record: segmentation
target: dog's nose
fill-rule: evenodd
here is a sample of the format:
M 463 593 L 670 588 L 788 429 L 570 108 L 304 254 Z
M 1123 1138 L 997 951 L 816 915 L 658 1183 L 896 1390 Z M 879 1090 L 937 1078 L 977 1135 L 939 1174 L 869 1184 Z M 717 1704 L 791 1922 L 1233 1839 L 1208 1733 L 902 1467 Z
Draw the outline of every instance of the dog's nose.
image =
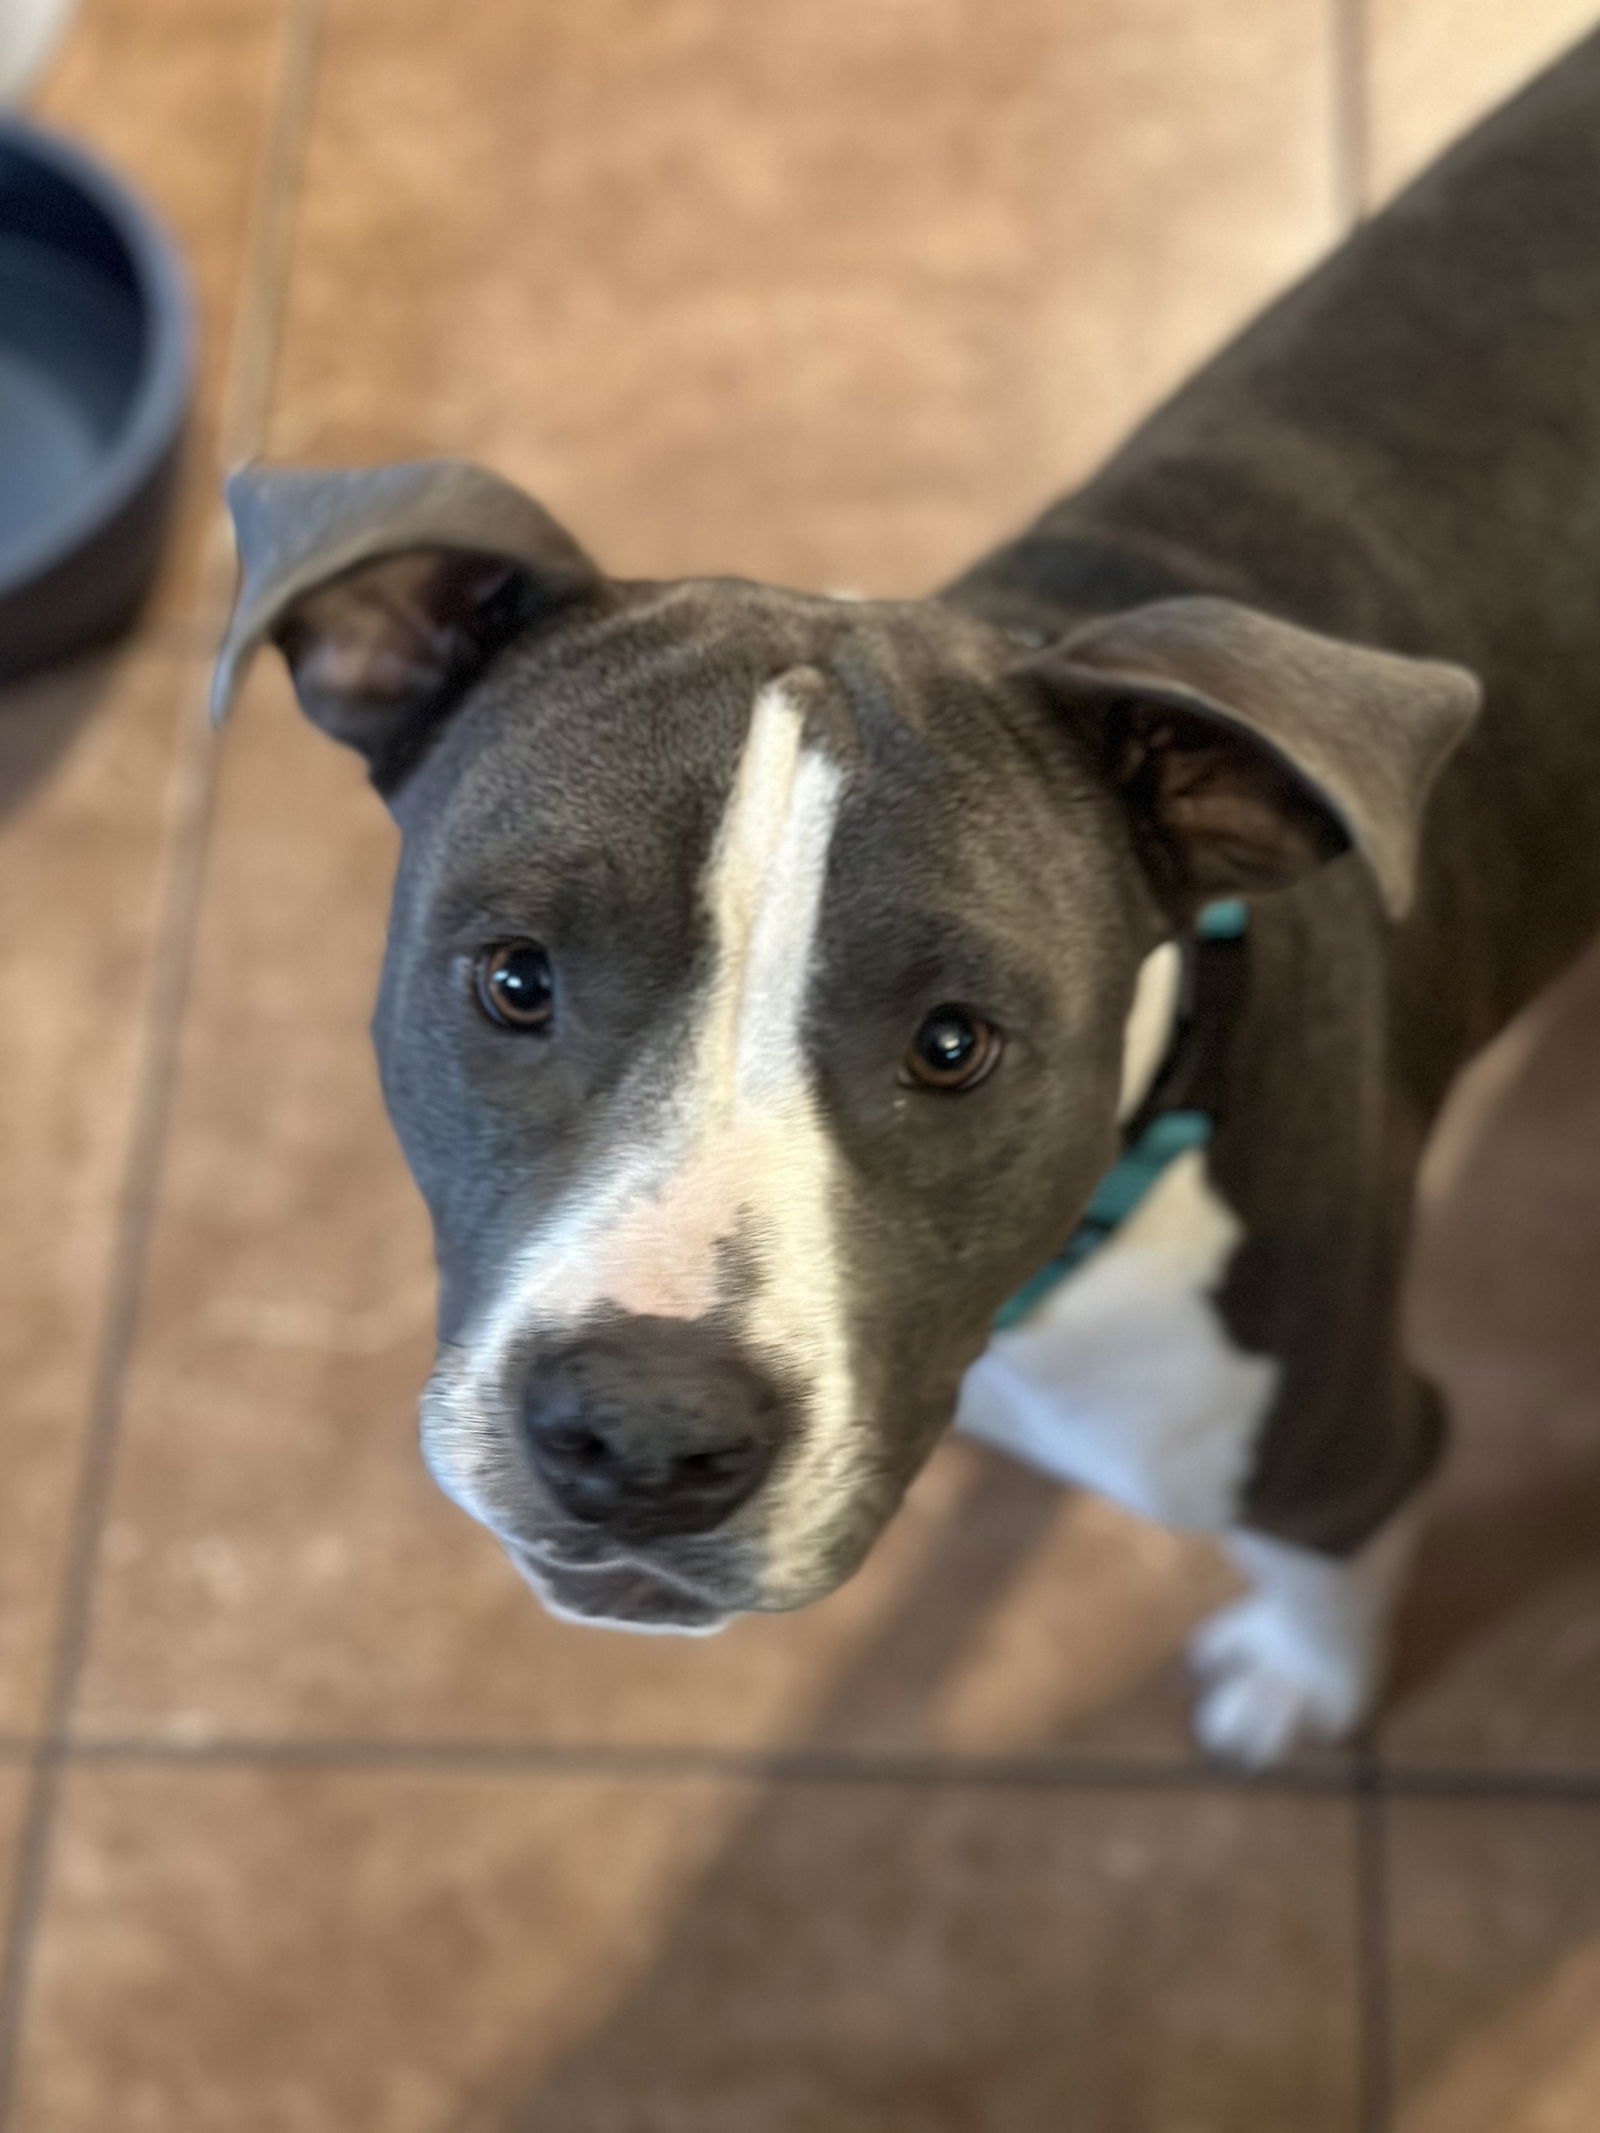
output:
M 534 1466 L 553 1499 L 571 1516 L 636 1541 L 712 1530 L 755 1492 L 771 1467 L 781 1431 L 783 1400 L 777 1388 L 718 1334 L 678 1321 L 629 1317 L 536 1362 L 524 1397 L 524 1423 Z

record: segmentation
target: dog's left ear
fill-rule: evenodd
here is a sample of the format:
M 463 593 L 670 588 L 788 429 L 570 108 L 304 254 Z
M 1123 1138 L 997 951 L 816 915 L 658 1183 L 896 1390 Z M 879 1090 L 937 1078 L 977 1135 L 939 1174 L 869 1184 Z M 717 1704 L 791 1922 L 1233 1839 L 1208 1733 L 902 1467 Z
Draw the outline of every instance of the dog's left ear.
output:
M 229 713 L 253 653 L 269 639 L 284 653 L 303 709 L 325 732 L 364 753 L 379 788 L 392 787 L 417 758 L 438 723 L 513 636 L 607 595 L 606 581 L 576 543 L 531 497 L 489 471 L 465 461 L 440 460 L 353 470 L 247 466 L 227 484 L 242 568 L 238 597 L 216 668 L 211 709 L 219 722 Z
M 1353 844 L 1371 867 L 1390 914 L 1401 917 L 1411 903 L 1423 806 L 1436 773 L 1470 726 L 1480 702 L 1479 684 L 1465 669 L 1332 640 L 1223 599 L 1182 597 L 1152 603 L 1092 624 L 1023 663 L 1087 726 L 1132 816 L 1136 840 L 1164 903 L 1183 916 L 1207 897 L 1283 887 Z

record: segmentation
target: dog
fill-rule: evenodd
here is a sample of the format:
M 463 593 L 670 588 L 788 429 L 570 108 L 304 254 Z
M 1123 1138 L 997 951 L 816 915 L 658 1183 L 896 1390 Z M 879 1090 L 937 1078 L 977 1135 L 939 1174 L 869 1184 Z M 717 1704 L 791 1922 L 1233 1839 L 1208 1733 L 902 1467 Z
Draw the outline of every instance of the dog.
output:
M 1249 1589 L 1197 1635 L 1199 1739 L 1248 1765 L 1351 1730 L 1374 1706 L 1420 1497 L 1444 1446 L 1442 1402 L 1402 1354 L 1397 1306 L 1420 1149 L 1457 1069 L 1586 945 L 1600 921 L 1600 49 L 1593 39 L 1478 130 L 1165 403 L 1085 486 L 927 601 L 846 601 L 741 581 L 617 582 L 519 489 L 461 461 L 328 471 L 252 466 L 229 484 L 243 573 L 215 684 L 220 719 L 257 647 L 278 646 L 309 718 L 363 755 L 404 841 L 374 1028 L 386 1102 L 436 1229 L 441 1338 L 422 1409 L 425 1456 L 444 1490 L 491 1529 L 556 1614 L 639 1630 L 709 1633 L 739 1611 L 801 1607 L 854 1571 L 949 1425 L 1230 1549 Z

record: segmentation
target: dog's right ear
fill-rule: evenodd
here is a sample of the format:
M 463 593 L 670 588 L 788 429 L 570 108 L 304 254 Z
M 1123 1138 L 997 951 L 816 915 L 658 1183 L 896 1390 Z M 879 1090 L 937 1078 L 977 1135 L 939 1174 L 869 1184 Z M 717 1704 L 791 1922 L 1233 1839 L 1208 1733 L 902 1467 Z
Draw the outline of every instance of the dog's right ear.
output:
M 458 460 L 341 470 L 248 466 L 227 484 L 242 568 L 238 596 L 216 669 L 211 708 L 218 723 L 229 713 L 253 654 L 269 638 L 283 651 L 303 710 L 322 729 L 365 755 L 379 789 L 391 789 L 417 759 L 438 723 L 513 636 L 576 605 L 606 598 L 606 581 L 576 543 L 531 497 L 485 469 Z

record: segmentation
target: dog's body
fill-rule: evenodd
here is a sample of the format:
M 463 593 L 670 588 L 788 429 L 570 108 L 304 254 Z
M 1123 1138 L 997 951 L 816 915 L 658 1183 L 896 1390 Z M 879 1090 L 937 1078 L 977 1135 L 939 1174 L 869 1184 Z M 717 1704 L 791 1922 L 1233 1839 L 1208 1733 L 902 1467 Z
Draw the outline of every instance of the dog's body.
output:
M 1125 1495 L 1134 1507 L 1177 1522 L 1248 1527 L 1353 1558 L 1427 1469 L 1436 1432 L 1430 1405 L 1398 1361 L 1396 1291 L 1422 1142 L 1457 1069 L 1588 942 L 1600 921 L 1600 235 L 1600 40 L 1593 40 L 1462 145 L 1161 410 L 1094 481 L 960 581 L 949 596 L 1057 636 L 1081 618 L 1167 590 L 1220 592 L 1334 635 L 1457 660 L 1482 679 L 1488 710 L 1446 767 L 1430 799 L 1413 910 L 1393 933 L 1327 872 L 1255 908 L 1256 981 L 1233 1061 L 1248 1084 L 1210 1155 L 1214 1182 L 1252 1244 L 1230 1256 L 1216 1298 L 1237 1350 L 1279 1359 L 1277 1383 L 1224 1403 L 1246 1440 L 1230 1510 L 1192 1518 L 1171 1439 Z M 1055 1463 L 1102 1485 L 1099 1446 L 1068 1417 Z
M 847 605 L 741 585 L 613 586 L 530 502 L 465 468 L 248 478 L 239 506 L 247 575 L 220 691 L 263 635 L 283 645 L 311 715 L 366 751 L 407 835 L 378 1030 L 390 1105 L 437 1222 L 443 1279 L 441 1364 L 426 1410 L 433 1465 L 563 1611 L 645 1627 L 709 1628 L 738 1607 L 797 1605 L 853 1568 L 958 1401 L 963 1427 L 1150 1515 L 1226 1535 L 1257 1590 L 1202 1633 L 1203 1737 L 1251 1760 L 1354 1723 L 1374 1694 L 1414 1496 L 1440 1450 L 1438 1404 L 1401 1358 L 1397 1297 L 1419 1151 L 1456 1069 L 1589 940 L 1600 921 L 1600 49 L 1595 39 L 1455 152 L 1159 412 L 1091 484 L 929 603 Z M 1223 1037 L 1226 1091 L 1209 1144 L 1171 1162 L 1115 1235 L 984 1352 L 995 1310 L 1070 1230 L 1169 1047 L 1180 949 L 1209 896 L 1250 895 L 1249 983 Z M 520 1039 L 472 1018 L 485 986 L 534 1005 Z

